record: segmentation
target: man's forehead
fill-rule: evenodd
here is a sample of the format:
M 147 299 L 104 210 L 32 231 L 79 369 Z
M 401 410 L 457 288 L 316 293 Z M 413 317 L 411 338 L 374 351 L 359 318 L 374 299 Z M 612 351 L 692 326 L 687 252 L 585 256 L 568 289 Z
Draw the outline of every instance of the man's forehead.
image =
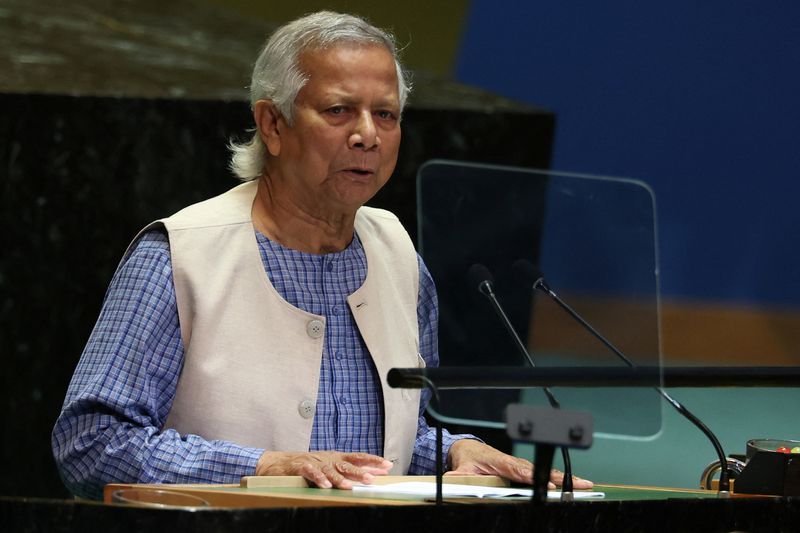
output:
M 386 99 L 396 100 L 399 96 L 399 83 L 395 61 L 390 51 L 381 45 L 343 44 L 338 46 L 304 51 L 300 56 L 299 67 L 308 81 L 303 90 L 312 84 L 317 86 L 315 92 L 321 91 L 332 96 L 347 97 L 352 89 L 357 89 L 363 80 L 362 75 L 390 82 L 388 88 L 390 93 L 386 95 Z M 386 62 L 376 61 L 375 52 L 385 56 Z M 367 51 L 369 54 L 346 54 L 350 51 Z
M 394 69 L 395 60 L 390 50 L 378 43 L 362 43 L 345 41 L 324 47 L 310 47 L 301 51 L 298 57 L 298 63 L 304 74 L 311 75 L 314 67 L 323 64 L 327 61 L 333 60 L 334 54 L 338 52 L 357 51 L 361 51 L 376 52 L 380 54 L 384 54 L 390 59 Z M 366 58 L 361 59 L 366 63 L 371 62 Z
M 358 41 L 342 40 L 324 45 L 318 45 L 310 44 L 300 49 L 299 56 L 318 54 L 323 54 L 333 50 L 344 49 L 354 50 L 365 49 L 380 49 L 391 55 L 391 52 L 383 43 L 370 41 Z

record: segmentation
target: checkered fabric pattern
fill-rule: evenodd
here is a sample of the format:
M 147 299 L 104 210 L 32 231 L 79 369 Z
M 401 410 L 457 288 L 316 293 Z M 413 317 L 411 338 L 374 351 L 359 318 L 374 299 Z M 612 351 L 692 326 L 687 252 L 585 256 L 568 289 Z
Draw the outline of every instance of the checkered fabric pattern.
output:
M 114 482 L 162 483 L 237 482 L 241 476 L 252 474 L 263 450 L 223 441 L 208 441 L 194 435 L 182 435 L 171 429 L 162 430 L 175 394 L 184 356 L 178 317 L 167 236 L 159 230 L 147 232 L 114 275 L 97 322 L 76 369 L 52 435 L 52 446 L 62 479 L 74 495 L 100 499 L 104 484 Z M 347 304 L 346 297 L 362 285 L 367 273 L 366 255 L 357 236 L 348 248 L 338 253 L 315 255 L 288 249 L 256 233 L 264 268 L 278 293 L 291 304 L 308 312 L 325 316 L 327 324 L 315 418 L 309 450 L 361 451 L 382 455 L 383 415 L 379 378 Z M 420 336 L 420 352 L 428 367 L 438 365 L 437 338 L 438 311 L 434 283 L 420 258 L 420 284 L 417 310 Z M 409 474 L 432 473 L 435 468 L 435 434 L 422 417 L 430 392 L 423 391 L 416 443 Z M 444 433 L 444 455 L 459 437 Z

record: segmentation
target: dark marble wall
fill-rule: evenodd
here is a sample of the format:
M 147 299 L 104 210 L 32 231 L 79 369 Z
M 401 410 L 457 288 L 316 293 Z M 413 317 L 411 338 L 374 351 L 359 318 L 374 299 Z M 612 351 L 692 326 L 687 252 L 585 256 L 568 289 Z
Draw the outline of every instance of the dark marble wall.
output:
M 104 292 L 119 259 L 130 239 L 144 223 L 227 189 L 237 183 L 227 168 L 226 143 L 231 136 L 241 135 L 250 124 L 249 107 L 241 102 L 84 97 L 0 93 L 0 162 L 2 239 L 0 265 L 0 348 L 2 352 L 0 398 L 4 420 L 0 456 L 4 471 L 0 478 L 0 495 L 65 496 L 50 453 L 50 434 L 72 372 L 99 311 Z M 394 210 L 414 235 L 415 231 L 415 173 L 420 164 L 431 158 L 449 158 L 537 167 L 548 166 L 554 122 L 554 116 L 542 111 L 410 108 L 403 122 L 404 136 L 398 168 L 392 180 L 371 204 Z

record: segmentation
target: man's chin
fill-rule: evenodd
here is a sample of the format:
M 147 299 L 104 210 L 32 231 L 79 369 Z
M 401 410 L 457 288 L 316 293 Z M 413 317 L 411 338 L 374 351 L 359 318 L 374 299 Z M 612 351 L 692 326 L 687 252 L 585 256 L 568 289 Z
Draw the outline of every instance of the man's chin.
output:
M 373 198 L 382 187 L 383 183 L 379 186 L 374 179 L 369 182 L 364 182 L 354 181 L 341 184 L 337 189 L 337 196 L 341 203 L 351 208 L 356 209 L 366 204 L 369 200 Z

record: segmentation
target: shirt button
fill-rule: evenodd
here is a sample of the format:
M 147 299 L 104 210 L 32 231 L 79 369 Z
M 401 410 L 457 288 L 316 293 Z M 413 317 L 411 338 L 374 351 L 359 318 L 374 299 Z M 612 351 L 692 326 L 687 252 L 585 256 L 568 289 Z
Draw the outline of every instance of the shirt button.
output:
M 342 360 L 344 356 L 343 356 L 342 352 L 336 352 L 335 354 L 335 358 L 340 361 Z
M 310 400 L 307 399 L 300 402 L 298 409 L 300 416 L 305 419 L 308 419 L 314 416 L 315 412 L 315 407 L 314 403 Z
M 345 395 L 342 395 L 340 398 L 341 403 L 345 405 L 349 404 L 349 397 Z
M 341 310 L 342 310 L 341 306 L 340 306 L 337 305 L 332 307 L 332 311 L 333 315 L 338 316 L 341 314 Z
M 324 331 L 324 325 L 322 321 L 315 319 L 308 322 L 306 327 L 307 333 L 311 338 L 315 339 L 319 338 L 323 335 Z
M 332 272 L 334 269 L 334 264 L 331 260 L 327 265 L 327 270 L 328 272 Z

